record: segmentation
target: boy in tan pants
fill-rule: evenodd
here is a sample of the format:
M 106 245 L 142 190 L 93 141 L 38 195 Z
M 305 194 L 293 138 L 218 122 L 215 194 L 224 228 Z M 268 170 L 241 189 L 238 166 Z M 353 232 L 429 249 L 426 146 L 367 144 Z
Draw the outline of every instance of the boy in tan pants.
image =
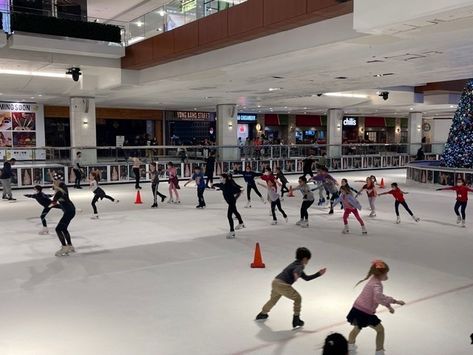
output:
M 261 312 L 256 316 L 256 320 L 266 320 L 270 311 L 279 300 L 283 296 L 294 301 L 294 314 L 292 324 L 294 328 L 303 326 L 304 322 L 300 319 L 301 303 L 301 295 L 291 286 L 299 278 L 309 281 L 317 278 L 325 274 L 326 268 L 321 269 L 320 271 L 312 275 L 306 275 L 303 270 L 308 263 L 311 257 L 311 253 L 306 247 L 301 247 L 296 250 L 296 260 L 285 268 L 273 281 L 270 300 L 264 305 Z

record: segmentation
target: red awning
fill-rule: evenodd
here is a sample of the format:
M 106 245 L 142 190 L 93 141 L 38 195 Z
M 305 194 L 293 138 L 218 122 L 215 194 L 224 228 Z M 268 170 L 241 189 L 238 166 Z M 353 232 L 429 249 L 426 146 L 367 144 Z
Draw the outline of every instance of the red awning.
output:
M 365 117 L 365 127 L 385 127 L 386 125 L 385 118 L 383 117 Z
M 265 114 L 265 125 L 268 126 L 279 126 L 279 118 L 277 114 Z
M 299 127 L 322 127 L 322 123 L 321 116 L 313 115 L 296 115 L 296 126 Z

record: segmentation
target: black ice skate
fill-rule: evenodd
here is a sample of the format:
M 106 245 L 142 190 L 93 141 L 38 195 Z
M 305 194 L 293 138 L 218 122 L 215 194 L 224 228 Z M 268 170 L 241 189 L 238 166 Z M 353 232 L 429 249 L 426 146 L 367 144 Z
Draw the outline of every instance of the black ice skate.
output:
M 293 320 L 292 322 L 293 328 L 296 328 L 304 326 L 304 321 L 301 320 L 299 316 L 293 316 Z
M 263 321 L 267 319 L 268 319 L 269 315 L 268 317 L 268 314 L 259 313 L 256 317 L 256 319 L 254 320 L 259 321 Z

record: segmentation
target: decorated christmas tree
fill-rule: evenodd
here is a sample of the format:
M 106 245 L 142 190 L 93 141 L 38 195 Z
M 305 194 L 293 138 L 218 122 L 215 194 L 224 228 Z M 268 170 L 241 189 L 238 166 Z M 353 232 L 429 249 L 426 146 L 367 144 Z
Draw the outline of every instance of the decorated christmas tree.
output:
M 458 108 L 454 116 L 448 139 L 445 147 L 445 151 L 442 158 L 443 165 L 455 168 L 473 168 L 473 84 L 473 80 L 469 80 L 462 95 Z

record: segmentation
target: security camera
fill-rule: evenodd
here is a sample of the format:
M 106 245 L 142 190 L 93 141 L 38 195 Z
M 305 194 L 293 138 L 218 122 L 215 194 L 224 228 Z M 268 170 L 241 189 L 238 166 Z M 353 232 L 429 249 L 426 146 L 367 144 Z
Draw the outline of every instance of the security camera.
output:
M 383 98 L 384 101 L 385 99 L 385 101 L 389 99 L 389 92 L 385 91 L 382 92 L 381 93 L 380 91 L 379 96 Z
M 318 93 L 317 96 L 320 97 L 324 94 L 322 93 Z
M 68 69 L 67 68 L 66 75 L 71 75 L 73 80 L 76 82 L 79 81 L 80 77 L 82 74 L 80 70 L 81 69 L 77 67 L 73 67 Z

